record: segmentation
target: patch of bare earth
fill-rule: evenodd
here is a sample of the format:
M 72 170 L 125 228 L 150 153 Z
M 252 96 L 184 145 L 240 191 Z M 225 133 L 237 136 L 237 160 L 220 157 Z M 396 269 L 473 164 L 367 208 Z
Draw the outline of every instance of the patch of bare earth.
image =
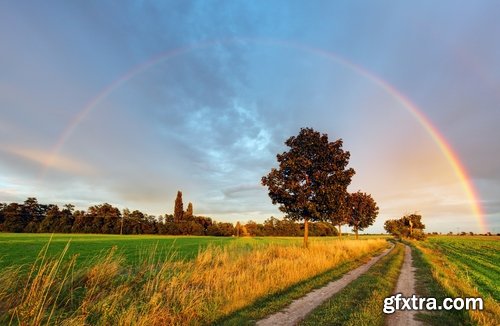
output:
M 414 294 L 416 294 L 415 289 L 415 269 L 412 265 L 412 256 L 410 247 L 406 245 L 405 248 L 405 253 L 404 260 L 401 271 L 394 294 L 401 293 L 403 297 L 410 297 Z M 398 310 L 386 317 L 386 325 L 391 326 L 397 326 L 402 325 L 415 326 L 424 325 L 423 323 L 414 319 L 418 311 L 410 310 Z
M 368 270 L 369 268 L 383 257 L 388 254 L 393 247 L 385 250 L 381 255 L 374 257 L 367 263 L 349 272 L 338 280 L 329 283 L 323 287 L 315 290 L 303 297 L 294 301 L 287 307 L 281 311 L 257 322 L 257 326 L 268 326 L 291 325 L 295 325 L 303 319 L 308 314 L 329 298 L 341 290 L 346 286 Z

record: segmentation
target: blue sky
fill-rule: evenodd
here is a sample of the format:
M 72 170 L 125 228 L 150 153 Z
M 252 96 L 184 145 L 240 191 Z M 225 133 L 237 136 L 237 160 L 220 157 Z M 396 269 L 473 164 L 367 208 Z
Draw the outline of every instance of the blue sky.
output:
M 480 231 L 458 177 L 432 138 L 396 97 L 342 61 L 346 60 L 391 85 L 420 108 L 452 146 L 477 188 L 490 231 L 500 232 L 500 149 L 498 144 L 500 112 L 500 24 L 496 16 L 500 5 L 493 1 L 423 1 L 416 3 L 387 1 L 311 2 L 285 1 L 164 1 L 156 3 L 137 1 L 77 1 L 25 2 L 3 1 L 0 6 L 0 202 L 20 201 L 35 195 L 41 202 L 74 203 L 82 209 L 102 201 L 154 214 L 171 213 L 176 191 L 183 190 L 185 202 L 193 201 L 195 212 L 224 221 L 262 221 L 272 215 L 281 216 L 258 181 L 276 164 L 275 155 L 285 149 L 283 142 L 306 126 L 329 134 L 331 139 L 343 138 L 345 149 L 351 152 L 351 165 L 356 171 L 350 190 L 370 192 L 381 207 L 379 221 L 367 231 L 382 232 L 383 220 L 419 211 L 430 231 Z M 105 90 L 109 90 L 71 131 L 60 148 L 53 150 L 71 121 Z M 327 52 L 342 60 L 326 56 Z

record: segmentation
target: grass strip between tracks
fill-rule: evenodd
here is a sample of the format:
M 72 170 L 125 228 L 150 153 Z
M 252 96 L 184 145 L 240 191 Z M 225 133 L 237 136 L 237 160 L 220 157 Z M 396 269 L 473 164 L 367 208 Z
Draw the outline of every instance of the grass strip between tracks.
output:
M 364 274 L 350 284 L 335 296 L 325 302 L 312 312 L 300 325 L 384 325 L 385 314 L 382 312 L 384 298 L 392 294 L 397 282 L 399 274 L 404 258 L 404 245 L 398 243 L 394 249 L 386 256 L 374 265 Z
M 323 273 L 298 283 L 284 290 L 262 298 L 256 301 L 252 304 L 235 312 L 213 324 L 220 325 L 253 325 L 256 321 L 264 318 L 285 308 L 295 300 L 304 296 L 315 289 L 320 288 L 332 281 L 339 279 L 348 272 L 368 262 L 371 257 L 379 255 L 385 248 L 380 249 L 353 261 L 348 261 L 337 266 Z

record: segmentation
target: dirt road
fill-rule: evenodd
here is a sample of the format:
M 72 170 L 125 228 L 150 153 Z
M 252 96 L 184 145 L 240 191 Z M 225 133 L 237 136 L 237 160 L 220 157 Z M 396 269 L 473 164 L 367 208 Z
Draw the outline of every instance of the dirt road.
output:
M 405 245 L 405 252 L 404 261 L 394 294 L 401 293 L 403 297 L 409 297 L 416 293 L 415 290 L 415 277 L 414 272 L 415 270 L 412 265 L 412 258 L 410 246 Z M 386 325 L 391 326 L 397 326 L 402 325 L 415 326 L 422 325 L 424 324 L 414 319 L 417 312 L 410 310 L 401 311 L 401 310 L 387 316 L 386 321 Z
M 338 280 L 332 282 L 321 288 L 315 290 L 303 297 L 294 301 L 287 307 L 281 311 L 257 322 L 258 326 L 296 325 L 300 321 L 309 313 L 330 297 L 341 290 L 351 282 L 367 271 L 375 263 L 391 251 L 393 247 L 385 250 L 381 255 L 374 257 L 367 263 L 351 271 Z

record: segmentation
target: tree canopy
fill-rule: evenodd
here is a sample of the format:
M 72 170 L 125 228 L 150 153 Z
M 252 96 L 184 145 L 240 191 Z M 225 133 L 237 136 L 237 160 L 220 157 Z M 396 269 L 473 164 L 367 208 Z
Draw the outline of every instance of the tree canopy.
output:
M 321 134 L 311 128 L 301 128 L 299 135 L 290 137 L 285 143 L 290 150 L 277 155 L 278 168 L 272 168 L 267 176 L 262 177 L 262 184 L 268 187 L 268 192 L 273 204 L 280 204 L 279 209 L 286 214 L 289 219 L 299 221 L 304 220 L 304 243 L 307 247 L 308 239 L 308 221 L 323 221 L 328 220 L 339 221 L 345 218 L 348 207 L 346 200 L 347 196 L 347 188 L 355 171 L 351 168 L 347 168 L 350 153 L 342 149 L 343 141 L 339 139 L 333 142 L 329 142 L 327 134 Z
M 370 194 L 363 193 L 359 190 L 358 192 L 350 194 L 348 198 L 350 211 L 349 224 L 353 229 L 356 235 L 356 239 L 358 239 L 358 231 L 362 231 L 366 228 L 373 224 L 378 214 L 379 209 L 375 201 Z
M 391 234 L 396 237 L 401 238 L 424 239 L 425 237 L 423 230 L 426 226 L 421 222 L 422 216 L 415 213 L 413 214 L 406 215 L 399 219 L 395 219 L 387 220 L 384 225 L 386 232 Z

